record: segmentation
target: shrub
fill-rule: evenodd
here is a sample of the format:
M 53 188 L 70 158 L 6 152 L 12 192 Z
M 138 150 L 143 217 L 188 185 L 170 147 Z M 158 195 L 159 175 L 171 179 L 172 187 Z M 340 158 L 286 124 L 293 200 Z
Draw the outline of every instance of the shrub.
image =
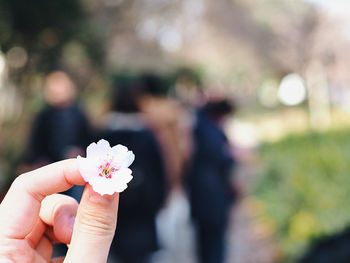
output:
M 341 131 L 332 131 L 325 133 L 311 133 L 304 135 L 296 135 L 288 137 L 276 143 L 266 144 L 261 147 L 260 152 L 262 166 L 261 175 L 255 193 L 255 197 L 261 204 L 263 208 L 261 218 L 271 222 L 277 242 L 284 256 L 284 261 L 294 262 L 314 240 L 336 232 L 340 231 L 350 224 L 350 131 Z

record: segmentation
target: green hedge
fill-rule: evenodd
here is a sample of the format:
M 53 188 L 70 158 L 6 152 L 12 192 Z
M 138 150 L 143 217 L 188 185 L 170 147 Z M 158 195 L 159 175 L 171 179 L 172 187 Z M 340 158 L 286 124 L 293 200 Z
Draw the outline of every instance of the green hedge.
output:
M 297 135 L 288 137 L 276 143 L 262 145 L 260 150 L 262 167 L 260 179 L 255 194 L 255 198 L 263 207 L 260 218 L 270 223 L 275 235 L 276 240 L 283 254 L 283 262 L 292 262 L 300 256 L 312 241 L 321 237 L 341 230 L 346 226 L 350 225 L 350 131 L 341 130 L 324 133 L 312 133 L 304 135 Z

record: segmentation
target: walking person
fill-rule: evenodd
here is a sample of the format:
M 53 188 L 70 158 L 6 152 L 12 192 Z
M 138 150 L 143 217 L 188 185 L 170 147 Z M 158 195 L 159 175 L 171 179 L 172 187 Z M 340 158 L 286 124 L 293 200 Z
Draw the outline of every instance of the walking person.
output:
M 129 189 L 121 196 L 119 208 L 118 225 L 118 232 L 113 241 L 111 248 L 112 262 L 116 259 L 123 263 L 148 263 L 153 252 L 158 249 L 158 244 L 156 228 L 156 216 L 165 201 L 166 195 L 166 179 L 162 155 L 159 145 L 150 129 L 148 127 L 143 116 L 140 112 L 138 103 L 139 87 L 142 83 L 132 81 L 132 83 L 119 86 L 117 91 L 113 97 L 112 105 L 112 109 L 104 118 L 99 136 L 109 141 L 112 145 L 121 144 L 125 145 L 137 156 L 130 168 L 133 170 L 133 179 L 129 185 Z
M 232 111 L 232 107 L 227 100 L 221 100 L 217 101 L 210 101 L 198 111 L 196 121 L 193 132 L 194 144 L 194 151 L 192 159 L 192 163 L 188 177 L 188 185 L 192 219 L 196 226 L 198 254 L 198 262 L 203 263 L 223 263 L 225 258 L 225 236 L 228 224 L 230 207 L 233 196 L 231 184 L 231 174 L 234 163 L 234 159 L 230 152 L 230 146 L 222 127 L 222 123 L 226 116 Z

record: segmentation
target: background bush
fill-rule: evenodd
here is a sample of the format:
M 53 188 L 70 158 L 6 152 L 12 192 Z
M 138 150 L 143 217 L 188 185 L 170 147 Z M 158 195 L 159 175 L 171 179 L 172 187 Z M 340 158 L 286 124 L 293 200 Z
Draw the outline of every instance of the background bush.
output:
M 304 135 L 296 135 L 288 137 L 278 142 L 263 145 L 260 152 L 263 167 L 260 180 L 256 189 L 255 196 L 263 208 L 261 218 L 270 223 L 285 261 L 292 262 L 304 253 L 309 244 L 318 239 L 340 231 L 350 224 L 350 134 L 348 130 L 341 131 L 332 131 L 325 133 L 311 133 Z

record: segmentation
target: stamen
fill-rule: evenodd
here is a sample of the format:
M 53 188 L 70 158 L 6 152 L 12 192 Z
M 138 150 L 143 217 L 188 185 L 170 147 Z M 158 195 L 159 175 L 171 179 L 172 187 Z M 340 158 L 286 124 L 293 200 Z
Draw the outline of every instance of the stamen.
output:
M 107 162 L 103 165 L 100 165 L 99 167 L 100 171 L 99 176 L 101 177 L 110 178 L 108 179 L 112 178 L 112 176 L 117 169 L 112 166 L 111 163 L 112 162 Z

